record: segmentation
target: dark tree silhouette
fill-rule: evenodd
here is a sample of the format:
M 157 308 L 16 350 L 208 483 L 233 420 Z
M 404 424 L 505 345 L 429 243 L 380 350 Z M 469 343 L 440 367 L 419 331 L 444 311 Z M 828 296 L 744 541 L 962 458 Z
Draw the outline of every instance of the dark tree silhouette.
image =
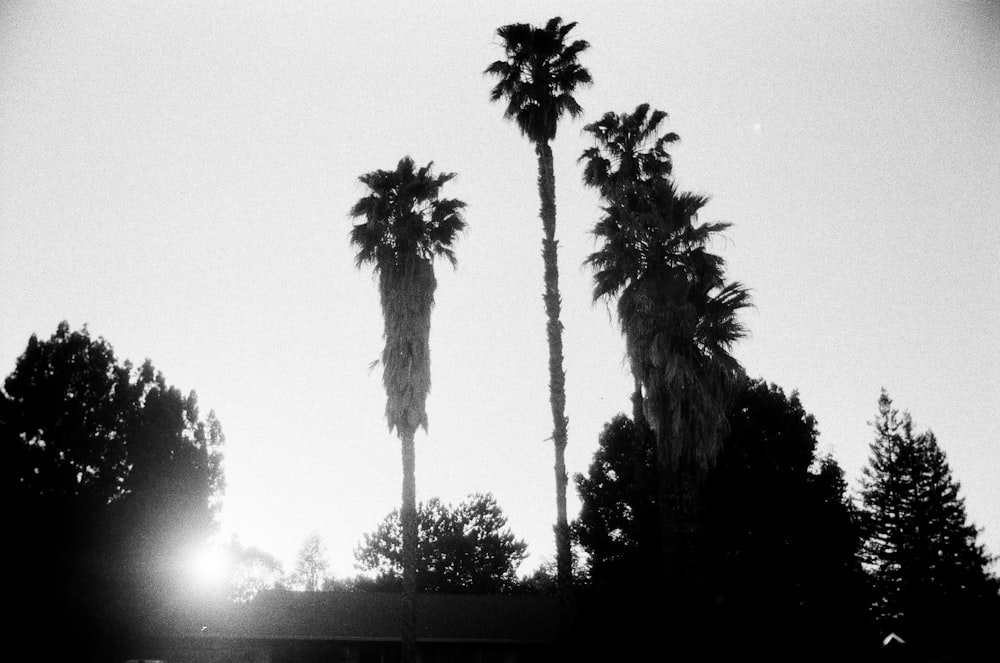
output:
M 708 202 L 706 197 L 678 191 L 668 176 L 673 165 L 666 147 L 677 139 L 673 133 L 659 138 L 659 126 L 667 115 L 642 104 L 632 114 L 609 114 L 585 128 L 594 138 L 596 145 L 583 153 L 584 182 L 598 189 L 605 201 L 604 215 L 592 230 L 600 246 L 586 261 L 594 270 L 594 299 L 617 299 L 618 317 L 636 385 L 634 418 L 655 432 L 663 561 L 663 606 L 674 624 L 696 623 L 711 604 L 702 567 L 703 480 L 718 454 L 729 397 L 743 377 L 742 369 L 730 353 L 731 346 L 746 333 L 736 314 L 750 303 L 748 291 L 739 283 L 724 281 L 724 260 L 708 251 L 708 244 L 727 224 L 697 224 L 698 211 Z
M 649 104 L 641 104 L 631 113 L 621 113 L 607 112 L 599 121 L 585 125 L 584 132 L 592 136 L 596 145 L 584 151 L 579 160 L 584 163 L 583 183 L 597 189 L 606 200 L 610 202 L 652 181 L 662 179 L 670 175 L 672 171 L 672 158 L 667 148 L 679 140 L 679 136 L 672 132 L 660 135 L 661 124 L 668 118 L 667 112 L 654 109 L 651 113 Z
M 418 512 L 418 545 L 416 578 L 419 591 L 470 593 L 500 593 L 513 591 L 518 585 L 517 568 L 526 556 L 527 544 L 516 538 L 507 525 L 507 520 L 493 496 L 488 494 L 472 494 L 454 508 L 434 498 L 420 505 Z M 372 586 L 376 589 L 397 588 L 401 582 L 402 561 L 399 511 L 392 511 L 373 533 L 367 534 L 355 553 L 360 569 L 377 573 Z
M 708 514 L 712 571 L 710 578 L 717 608 L 717 621 L 743 648 L 794 661 L 805 651 L 819 646 L 813 660 L 842 659 L 862 649 L 871 633 L 867 612 L 866 584 L 858 555 L 860 540 L 856 514 L 841 469 L 831 455 L 818 455 L 816 421 L 803 407 L 795 391 L 788 397 L 778 386 L 753 379 L 738 394 L 728 416 L 729 432 L 707 486 Z
M 708 251 L 709 240 L 727 224 L 696 224 L 697 213 L 708 199 L 678 191 L 669 180 L 657 179 L 615 199 L 593 230 L 601 245 L 586 261 L 595 271 L 595 299 L 618 298 L 618 319 L 623 332 L 632 371 L 641 386 L 644 419 L 655 434 L 661 496 L 659 500 L 663 541 L 663 604 L 675 623 L 697 623 L 710 602 L 702 567 L 703 480 L 718 454 L 730 395 L 743 377 L 742 369 L 729 350 L 745 332 L 737 317 L 740 310 L 749 305 L 749 292 L 739 283 L 724 281 L 723 260 Z
M 29 638 L 41 659 L 71 656 L 78 661 L 116 656 L 148 624 L 190 606 L 192 597 L 186 565 L 192 550 L 214 531 L 214 506 L 223 489 L 220 448 L 223 442 L 222 428 L 212 412 L 205 420 L 200 417 L 194 392 L 185 397 L 147 362 L 138 369 L 118 362 L 109 343 L 63 322 L 48 341 L 32 336 L 0 394 L 0 439 L 6 488 L 17 506 L 8 528 L 18 572 L 12 583 L 17 606 L 13 631 Z
M 861 493 L 864 517 L 864 558 L 876 591 L 875 609 L 882 631 L 897 633 L 912 646 L 940 654 L 957 651 L 981 643 L 1000 619 L 1000 601 L 997 578 L 989 572 L 990 558 L 983 545 L 978 543 L 978 529 L 968 520 L 958 482 L 953 479 L 949 465 L 932 432 L 915 433 L 911 416 L 896 410 L 884 389 L 879 400 L 878 415 L 873 424 L 876 433 L 867 467 L 864 467 Z
M 794 394 L 789 398 L 776 386 L 752 379 L 739 391 L 728 415 L 730 433 L 724 438 L 717 466 L 708 474 L 707 490 L 705 563 L 714 606 L 707 616 L 713 627 L 727 636 L 700 642 L 703 657 L 731 645 L 746 653 L 752 650 L 775 656 L 780 652 L 797 655 L 820 639 L 814 624 L 834 629 L 839 636 L 823 644 L 825 653 L 844 652 L 866 633 L 864 585 L 857 557 L 858 535 L 840 471 L 833 459 L 817 457 L 815 425 Z M 654 438 L 620 414 L 606 425 L 587 475 L 575 477 L 583 506 L 573 531 L 589 558 L 591 586 L 583 635 L 601 633 L 608 641 L 628 643 L 638 656 L 662 637 L 662 619 L 647 607 L 655 600 L 653 588 L 661 566 Z M 620 606 L 612 614 L 601 606 Z M 590 648 L 600 650 L 600 641 Z
M 574 477 L 581 504 L 580 515 L 573 525 L 574 539 L 588 555 L 588 580 L 594 590 L 601 594 L 627 590 L 645 590 L 657 580 L 662 559 L 659 534 L 658 489 L 655 441 L 648 427 L 638 427 L 623 414 L 618 414 L 604 427 L 587 474 L 578 474 Z
M 379 170 L 362 175 L 359 180 L 370 191 L 351 208 L 350 215 L 364 220 L 353 227 L 349 240 L 357 249 L 356 266 L 371 265 L 379 278 L 379 292 L 384 321 L 383 382 L 387 394 L 386 417 L 390 432 L 396 430 L 401 441 L 403 474 L 401 516 L 402 528 L 403 614 L 402 661 L 411 663 L 415 660 L 416 616 L 415 612 L 417 539 L 414 436 L 418 426 L 427 427 L 426 399 L 430 389 L 430 366 L 429 345 L 430 323 L 436 285 L 433 262 L 436 257 L 443 256 L 456 265 L 452 245 L 465 226 L 462 213 L 465 204 L 460 200 L 439 198 L 441 187 L 455 177 L 454 173 L 431 174 L 431 164 L 417 169 L 410 157 L 404 157 L 393 171 Z
M 673 163 L 668 147 L 680 139 L 676 133 L 660 134 L 661 125 L 668 117 L 666 112 L 654 109 L 651 113 L 649 104 L 641 104 L 631 113 L 607 112 L 599 121 L 585 125 L 584 132 L 592 136 L 595 144 L 584 151 L 579 160 L 584 164 L 583 183 L 598 190 L 609 206 L 620 200 L 624 204 L 630 197 L 638 194 L 653 181 L 661 180 L 671 175 Z M 633 421 L 638 426 L 647 426 L 643 410 L 641 378 L 634 373 L 635 387 L 633 397 Z
M 563 23 L 561 18 L 555 16 L 543 28 L 521 23 L 505 25 L 496 31 L 506 51 L 505 59 L 493 62 L 484 72 L 499 79 L 490 94 L 492 101 L 506 100 L 504 117 L 515 122 L 523 135 L 535 145 L 538 162 L 538 187 L 541 204 L 540 213 L 543 228 L 544 302 L 547 318 L 546 332 L 549 349 L 549 385 L 553 427 L 552 439 L 555 451 L 557 581 L 559 588 L 560 621 L 563 634 L 561 655 L 564 659 L 570 656 L 565 635 L 570 623 L 572 568 L 566 496 L 568 479 L 565 463 L 568 421 L 565 412 L 565 374 L 563 366 L 562 324 L 560 319 L 561 299 L 559 288 L 556 225 L 555 179 L 551 142 L 556 136 L 559 121 L 563 115 L 579 116 L 583 111 L 573 95 L 577 88 L 591 84 L 591 75 L 578 61 L 578 55 L 590 46 L 585 40 L 566 41 L 576 23 Z

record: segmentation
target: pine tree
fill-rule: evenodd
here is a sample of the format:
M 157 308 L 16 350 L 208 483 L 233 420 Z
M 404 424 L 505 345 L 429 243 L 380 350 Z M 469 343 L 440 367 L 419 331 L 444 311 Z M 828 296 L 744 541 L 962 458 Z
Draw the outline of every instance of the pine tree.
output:
M 911 416 L 896 410 L 884 389 L 879 400 L 879 415 L 873 423 L 876 433 L 867 467 L 863 471 L 861 496 L 865 537 L 863 556 L 875 589 L 875 613 L 884 628 L 930 647 L 957 647 L 964 638 L 975 637 L 977 627 L 990 616 L 997 617 L 998 581 L 988 570 L 992 560 L 978 540 L 978 529 L 968 520 L 959 486 L 933 433 L 915 433 Z

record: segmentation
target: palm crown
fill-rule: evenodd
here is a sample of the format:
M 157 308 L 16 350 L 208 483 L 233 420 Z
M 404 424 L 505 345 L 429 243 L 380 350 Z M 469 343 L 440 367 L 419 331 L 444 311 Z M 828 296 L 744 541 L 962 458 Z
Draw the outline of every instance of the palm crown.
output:
M 417 169 L 411 157 L 403 157 L 394 171 L 378 170 L 360 176 L 358 180 L 369 189 L 369 194 L 360 199 L 350 210 L 350 216 L 366 219 L 352 228 L 349 241 L 358 248 L 356 265 L 373 264 L 377 271 L 392 266 L 401 266 L 403 262 L 414 258 L 431 259 L 439 254 L 455 265 L 455 260 L 452 245 L 458 235 L 466 226 L 461 212 L 466 203 L 455 199 L 439 199 L 439 193 L 443 185 L 455 177 L 454 173 L 431 174 L 432 163 Z
M 542 28 L 522 23 L 509 24 L 498 29 L 497 34 L 502 40 L 507 52 L 507 59 L 494 61 L 484 72 L 500 78 L 491 91 L 491 100 L 496 101 L 506 98 L 508 103 L 504 113 L 505 118 L 514 120 L 523 134 L 536 144 L 546 142 L 555 138 L 559 119 L 565 114 L 575 117 L 582 113 L 582 109 L 573 96 L 576 87 L 592 83 L 591 75 L 578 61 L 577 56 L 590 46 L 584 39 L 566 43 L 567 34 L 576 26 L 575 22 L 563 24 L 561 17 L 554 17 Z
M 672 464 L 684 457 L 695 461 L 696 467 L 707 468 L 715 456 L 722 413 L 716 405 L 742 371 L 729 351 L 733 343 L 747 333 L 737 317 L 738 311 L 750 305 L 749 291 L 738 282 L 725 283 L 723 259 L 707 250 L 712 237 L 728 227 L 728 223 L 696 223 L 698 211 L 708 202 L 706 197 L 679 191 L 668 179 L 657 179 L 618 194 L 616 204 L 609 206 L 592 232 L 603 241 L 601 247 L 585 260 L 595 271 L 594 299 L 618 297 L 618 313 L 632 369 L 645 388 L 644 407 L 652 427 L 677 442 L 669 446 Z
M 431 174 L 431 164 L 417 169 L 411 158 L 401 159 L 395 171 L 377 170 L 358 177 L 371 191 L 351 208 L 349 215 L 365 219 L 351 229 L 350 242 L 358 248 L 356 265 L 372 264 L 379 277 L 381 304 L 384 319 L 383 382 L 387 393 L 386 416 L 389 429 L 412 432 L 418 426 L 427 427 L 426 398 L 430 388 L 429 332 L 436 283 L 432 260 L 440 254 L 455 264 L 452 244 L 466 225 L 461 212 L 466 205 L 460 200 L 438 198 L 442 185 L 454 177 L 453 173 Z
M 592 135 L 596 145 L 584 151 L 579 160 L 585 162 L 583 180 L 585 184 L 598 189 L 605 198 L 611 199 L 617 190 L 670 175 L 672 168 L 672 158 L 666 148 L 680 139 L 676 133 L 659 134 L 660 125 L 668 116 L 666 112 L 654 109 L 651 114 L 649 104 L 641 104 L 631 113 L 606 113 L 599 121 L 586 125 L 583 131 Z

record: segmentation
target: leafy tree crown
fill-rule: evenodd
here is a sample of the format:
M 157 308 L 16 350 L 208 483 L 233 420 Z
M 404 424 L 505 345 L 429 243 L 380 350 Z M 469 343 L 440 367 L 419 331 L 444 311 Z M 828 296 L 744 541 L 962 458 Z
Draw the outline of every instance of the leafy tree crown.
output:
M 457 506 L 446 505 L 436 497 L 419 505 L 417 510 L 418 542 L 416 578 L 421 591 L 495 593 L 513 590 L 517 581 L 516 570 L 526 555 L 527 545 L 516 537 L 507 526 L 507 519 L 492 494 L 477 494 L 470 496 Z M 398 510 L 393 510 L 373 533 L 365 535 L 355 554 L 360 569 L 375 572 L 375 586 L 393 588 L 400 581 L 402 566 L 402 535 Z

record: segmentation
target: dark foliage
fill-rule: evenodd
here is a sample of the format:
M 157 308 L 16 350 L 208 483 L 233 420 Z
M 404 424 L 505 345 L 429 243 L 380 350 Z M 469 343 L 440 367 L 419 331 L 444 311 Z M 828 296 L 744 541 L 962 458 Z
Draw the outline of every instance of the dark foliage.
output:
M 222 493 L 221 428 L 213 413 L 201 420 L 195 395 L 184 396 L 166 382 L 149 361 L 136 370 L 129 363 L 119 364 L 105 339 L 91 337 L 86 329 L 72 332 L 64 321 L 47 342 L 32 337 L 0 394 L 0 433 L 5 487 L 16 505 L 8 531 L 13 555 L 15 614 L 12 631 L 29 638 L 42 660 L 65 655 L 81 661 L 111 655 L 156 619 L 181 610 L 192 596 L 185 565 L 194 546 L 204 542 L 213 529 L 213 502 Z
M 856 516 L 840 469 L 833 457 L 816 455 L 817 432 L 814 418 L 805 411 L 795 392 L 788 398 L 779 387 L 753 380 L 739 396 L 729 415 L 730 432 L 709 485 L 709 513 L 714 584 L 721 623 L 750 648 L 788 655 L 822 643 L 823 654 L 833 657 L 856 651 L 870 639 L 864 578 L 857 554 L 860 542 Z M 837 633 L 836 637 L 825 637 L 816 631 L 819 624 L 823 633 Z
M 729 224 L 700 223 L 697 216 L 709 199 L 704 196 L 681 191 L 670 177 L 672 162 L 667 148 L 677 135 L 660 136 L 659 129 L 667 114 L 642 104 L 632 113 L 610 113 L 584 129 L 594 138 L 595 146 L 583 152 L 584 182 L 601 192 L 604 213 L 592 231 L 599 246 L 585 261 L 594 271 L 594 299 L 617 300 L 618 319 L 642 409 L 636 401 L 634 415 L 655 432 L 661 564 L 652 581 L 661 584 L 660 600 L 668 620 L 689 643 L 698 641 L 690 632 L 712 608 L 712 596 L 706 563 L 706 477 L 718 458 L 726 426 L 725 412 L 745 376 L 731 349 L 746 333 L 738 313 L 750 305 L 749 291 L 739 282 L 727 281 L 724 259 L 711 252 L 711 240 Z
M 589 555 L 589 581 L 594 588 L 603 591 L 629 587 L 642 587 L 657 576 L 657 570 L 662 558 L 659 552 L 659 537 L 655 440 L 648 428 L 641 426 L 638 431 L 632 421 L 620 414 L 605 426 L 587 476 L 577 474 L 575 480 L 581 503 L 580 517 L 574 522 L 574 539 Z
M 978 540 L 978 529 L 968 521 L 958 482 L 954 480 L 944 454 L 932 432 L 914 433 L 911 415 L 895 410 L 888 395 L 883 390 L 879 402 L 879 415 L 873 423 L 876 432 L 868 465 L 864 470 L 862 493 L 865 538 L 864 561 L 870 571 L 877 598 L 874 606 L 883 633 L 896 632 L 915 649 L 936 654 L 953 653 L 987 640 L 1000 622 L 1000 599 L 997 579 L 989 571 L 990 557 Z
M 822 644 L 826 654 L 840 653 L 868 636 L 863 578 L 856 554 L 859 539 L 841 471 L 831 458 L 817 458 L 815 421 L 804 410 L 795 394 L 788 398 L 778 387 L 751 380 L 738 395 L 728 417 L 729 434 L 724 440 L 717 465 L 709 474 L 706 491 L 704 570 L 714 594 L 714 604 L 703 617 L 706 637 L 699 647 L 763 652 L 773 657 L 791 655 L 824 639 L 816 630 L 837 631 L 838 637 Z M 632 642 L 639 652 L 662 634 L 662 622 L 657 615 L 655 587 L 660 565 L 654 437 L 644 427 L 639 431 L 621 414 L 606 426 L 588 475 L 575 477 L 583 505 L 580 518 L 573 526 L 576 538 L 589 555 L 591 584 L 582 604 L 587 612 L 584 633 L 609 635 L 601 629 L 612 629 L 615 641 Z
M 418 507 L 417 584 L 419 589 L 426 592 L 497 593 L 512 591 L 517 585 L 517 568 L 526 555 L 527 544 L 516 538 L 507 525 L 507 520 L 493 496 L 489 493 L 472 495 L 454 508 L 434 498 Z M 366 582 L 359 577 L 357 587 L 363 589 L 396 589 L 401 586 L 402 561 L 400 520 L 398 510 L 389 514 L 373 533 L 364 535 L 364 541 L 355 552 L 360 569 L 378 572 L 373 581 Z
M 492 63 L 484 72 L 499 79 L 489 95 L 492 101 L 507 101 L 504 117 L 515 122 L 523 135 L 535 144 L 549 142 L 555 138 L 559 119 L 566 114 L 577 118 L 583 110 L 573 96 L 576 89 L 592 84 L 591 74 L 579 63 L 578 56 L 589 48 L 589 43 L 583 40 L 567 41 L 567 37 L 577 23 L 563 23 L 561 17 L 553 17 L 543 28 L 522 23 L 504 25 L 496 31 L 505 48 L 506 58 Z

